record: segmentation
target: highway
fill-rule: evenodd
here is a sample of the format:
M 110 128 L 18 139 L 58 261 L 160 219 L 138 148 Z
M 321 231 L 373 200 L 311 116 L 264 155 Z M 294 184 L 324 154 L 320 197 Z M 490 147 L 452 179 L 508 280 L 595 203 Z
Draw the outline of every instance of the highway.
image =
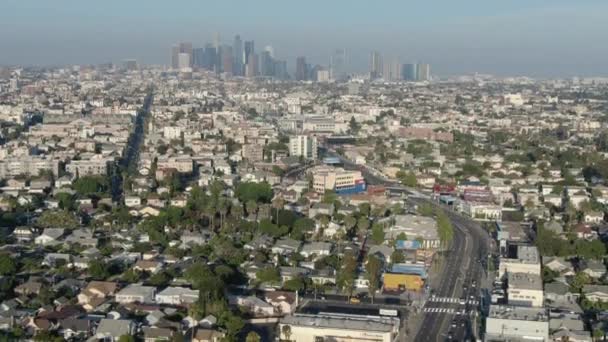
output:
M 438 302 L 428 301 L 423 312 L 424 317 L 415 336 L 411 341 L 464 341 L 471 340 L 478 335 L 475 322 L 479 315 L 478 306 L 469 302 L 480 302 L 487 266 L 487 257 L 490 252 L 490 237 L 477 223 L 454 212 L 449 208 L 429 199 L 409 197 L 412 202 L 420 204 L 424 202 L 431 203 L 434 207 L 443 209 L 448 216 L 454 228 L 454 235 L 450 248 L 445 252 L 438 279 L 431 286 L 435 296 L 452 300 L 456 299 L 456 302 Z M 322 148 L 326 155 L 339 158 L 346 169 L 360 169 L 368 184 L 377 185 L 384 185 L 411 194 L 416 192 L 393 181 L 385 179 L 363 166 L 356 165 L 347 159 L 337 154 L 330 148 Z M 432 310 L 435 308 L 444 310 Z

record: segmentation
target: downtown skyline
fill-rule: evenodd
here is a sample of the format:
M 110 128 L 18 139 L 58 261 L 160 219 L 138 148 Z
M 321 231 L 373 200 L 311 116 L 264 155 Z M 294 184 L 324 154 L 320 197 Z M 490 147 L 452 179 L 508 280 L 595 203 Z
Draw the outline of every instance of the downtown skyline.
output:
M 519 1 L 511 6 L 471 1 L 456 6 L 445 2 L 434 6 L 417 4 L 406 5 L 388 1 L 373 6 L 356 2 L 347 7 L 332 3 L 320 8 L 318 1 L 310 1 L 299 15 L 274 0 L 258 7 L 237 1 L 230 4 L 200 4 L 190 1 L 182 1 L 173 6 L 155 1 L 147 2 L 146 16 L 138 12 L 141 4 L 121 4 L 116 1 L 85 5 L 70 1 L 60 8 L 43 3 L 35 5 L 9 0 L 0 5 L 0 50 L 0 65 L 49 65 L 115 63 L 131 58 L 136 59 L 142 64 L 168 65 L 171 61 L 165 48 L 179 41 L 189 41 L 198 46 L 213 40 L 214 32 L 219 32 L 226 42 L 237 34 L 259 42 L 260 47 L 272 45 L 278 58 L 287 61 L 290 72 L 295 70 L 297 56 L 307 56 L 307 63 L 327 65 L 333 49 L 342 48 L 349 50 L 353 71 L 367 72 L 370 51 L 380 51 L 386 56 L 400 57 L 404 63 L 421 61 L 432 64 L 437 75 L 469 74 L 476 72 L 500 75 L 527 75 L 540 77 L 605 76 L 608 72 L 604 62 L 608 48 L 597 43 L 608 28 L 601 15 L 608 9 L 608 5 L 599 1 L 590 1 L 574 5 L 564 1 L 526 3 Z

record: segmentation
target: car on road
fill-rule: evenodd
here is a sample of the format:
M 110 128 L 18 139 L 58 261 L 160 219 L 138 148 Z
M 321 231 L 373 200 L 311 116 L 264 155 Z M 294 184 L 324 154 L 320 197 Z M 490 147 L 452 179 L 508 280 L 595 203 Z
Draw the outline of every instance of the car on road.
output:
M 458 327 L 457 326 L 457 324 L 456 320 L 453 320 L 451 323 L 451 327 L 454 328 Z
M 462 298 L 459 300 L 459 304 L 461 305 L 465 305 L 466 303 L 466 298 Z
M 352 297 L 351 299 L 350 297 L 350 303 L 353 304 L 357 304 L 361 303 L 361 300 L 360 299 L 356 297 Z

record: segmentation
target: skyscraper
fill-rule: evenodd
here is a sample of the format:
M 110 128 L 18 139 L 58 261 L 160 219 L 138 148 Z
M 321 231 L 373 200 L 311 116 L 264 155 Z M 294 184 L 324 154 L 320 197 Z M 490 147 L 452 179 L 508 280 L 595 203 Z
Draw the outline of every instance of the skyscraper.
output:
M 236 35 L 234 39 L 233 48 L 233 52 L 234 64 L 233 69 L 234 75 L 239 76 L 243 76 L 243 44 L 241 39 L 239 35 Z
M 382 77 L 383 65 L 382 57 L 380 53 L 376 51 L 372 51 L 370 55 L 370 79 L 376 79 Z
M 203 48 L 194 48 L 193 51 L 193 66 L 197 67 L 198 68 L 203 68 L 205 63 L 205 49 Z
M 269 51 L 266 50 L 261 53 L 260 58 L 260 74 L 263 76 L 270 77 L 274 76 L 274 61 Z
M 244 46 L 244 61 L 245 65 L 248 65 L 249 63 L 250 56 L 255 52 L 254 47 L 254 41 L 245 41 Z
M 192 43 L 183 42 L 172 47 L 172 56 L 171 65 L 174 70 L 180 67 L 180 54 L 188 54 L 188 67 L 191 67 L 193 63 L 193 50 Z M 182 61 L 183 63 L 185 57 L 181 56 Z
M 336 49 L 330 58 L 330 75 L 331 79 L 341 81 L 347 79 L 347 68 L 348 62 L 347 53 L 345 49 L 339 48 L 341 49 Z
M 429 81 L 430 79 L 430 65 L 428 64 L 418 64 L 417 71 L 417 80 L 420 81 Z
M 253 52 L 250 56 L 249 54 L 248 62 L 246 66 L 246 77 L 252 78 L 258 76 L 259 72 L 258 71 L 258 55 L 254 53 Z
M 306 80 L 308 79 L 308 67 L 306 63 L 306 58 L 302 56 L 296 58 L 296 66 L 295 79 L 299 81 Z
M 413 64 L 409 63 L 411 64 L 405 64 L 403 67 L 403 74 L 404 72 L 403 78 L 407 81 L 416 81 L 418 77 L 417 72 L 417 64 Z
M 385 81 L 398 81 L 402 79 L 402 66 L 398 58 L 394 58 L 389 61 L 385 61 L 383 64 L 383 69 L 382 76 Z
M 219 68 L 217 60 L 217 49 L 211 44 L 207 44 L 205 47 L 203 67 L 208 70 L 218 72 Z
M 221 56 L 222 72 L 226 73 L 227 74 L 232 75 L 234 74 L 233 65 L 234 64 L 232 47 L 227 45 L 222 45 L 220 51 L 221 49 Z

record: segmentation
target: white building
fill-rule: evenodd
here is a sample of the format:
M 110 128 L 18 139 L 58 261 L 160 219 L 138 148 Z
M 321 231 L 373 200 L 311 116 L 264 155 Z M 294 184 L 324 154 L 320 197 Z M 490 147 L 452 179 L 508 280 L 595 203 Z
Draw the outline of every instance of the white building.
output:
M 542 280 L 540 275 L 528 273 L 516 273 L 508 272 L 508 287 L 507 291 L 508 297 L 508 303 L 511 305 L 516 305 L 532 307 L 542 307 L 544 295 L 543 290 Z
M 515 306 L 492 305 L 488 316 L 486 320 L 486 328 L 485 341 L 549 341 L 549 320 L 546 309 L 542 308 L 519 307 Z
M 134 303 L 150 303 L 154 302 L 154 297 L 156 288 L 151 286 L 143 286 L 139 284 L 132 284 L 123 289 L 116 294 L 115 298 L 116 302 L 123 304 Z
M 399 329 L 399 319 L 395 318 L 374 317 L 347 317 L 324 315 L 311 315 L 297 314 L 283 317 L 279 323 L 279 329 L 282 339 L 301 342 L 315 342 L 320 340 L 327 341 L 386 342 L 394 341 Z M 285 331 L 284 326 L 289 326 L 290 335 L 285 337 Z
M 511 258 L 501 257 L 499 267 L 499 277 L 503 277 L 506 272 L 515 273 L 525 273 L 541 275 L 541 264 L 538 249 L 534 246 L 521 245 L 517 247 L 517 257 Z
M 290 137 L 289 146 L 289 152 L 291 156 L 300 156 L 305 158 L 310 159 L 316 160 L 318 156 L 318 144 L 316 136 L 300 135 Z
M 181 287 L 168 287 L 160 292 L 156 294 L 155 299 L 156 303 L 159 304 L 175 305 L 188 304 L 195 302 L 198 298 L 199 294 L 199 291 Z

